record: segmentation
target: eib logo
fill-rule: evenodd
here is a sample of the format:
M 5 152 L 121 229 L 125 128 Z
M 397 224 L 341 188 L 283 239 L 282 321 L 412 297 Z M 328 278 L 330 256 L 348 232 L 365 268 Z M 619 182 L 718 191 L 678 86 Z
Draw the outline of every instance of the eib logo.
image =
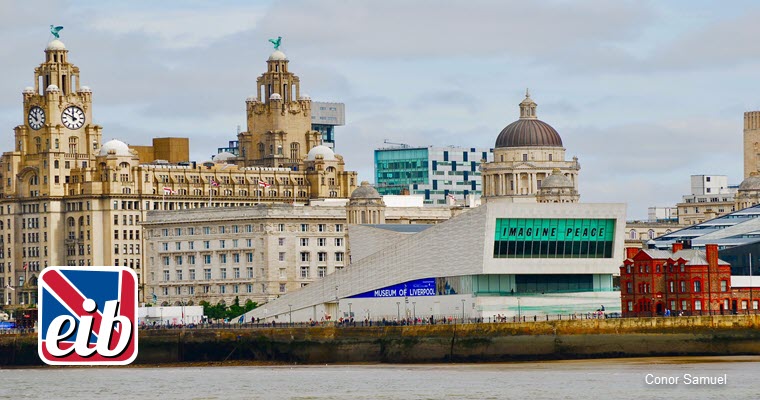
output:
M 43 270 L 39 278 L 38 354 L 44 363 L 51 365 L 128 365 L 137 357 L 137 279 L 134 271 L 125 267 L 48 267 Z

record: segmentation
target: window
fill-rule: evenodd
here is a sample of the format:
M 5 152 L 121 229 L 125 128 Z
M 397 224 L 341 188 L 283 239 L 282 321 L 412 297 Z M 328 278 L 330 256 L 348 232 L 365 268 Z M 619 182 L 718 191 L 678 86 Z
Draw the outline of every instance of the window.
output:
M 327 269 L 325 266 L 322 266 L 318 267 L 318 276 L 321 278 L 325 277 L 327 273 Z
M 338 232 L 343 232 L 343 225 L 341 224 L 336 224 L 335 227 L 335 231 Z
M 336 262 L 340 262 L 344 261 L 344 253 L 342 252 L 336 252 L 335 255 L 335 260 Z
M 238 239 L 233 239 L 233 248 L 237 248 L 238 246 Z
M 219 293 L 221 294 L 225 294 L 226 292 L 226 285 L 220 285 L 219 288 Z
M 632 281 L 631 283 L 630 281 L 626 283 L 626 293 L 632 293 L 633 288 L 632 287 Z
M 280 232 L 284 232 L 285 230 L 285 225 L 283 224 L 278 224 L 278 231 Z
M 233 268 L 233 276 L 235 279 L 239 279 L 240 277 L 240 268 Z
M 343 245 L 343 238 L 335 238 L 335 246 L 338 247 L 342 247 Z
M 204 279 L 207 280 L 211 280 L 212 278 L 211 269 L 204 269 Z
M 206 234 L 207 235 L 211 233 L 210 231 L 210 227 L 203 227 L 203 234 Z
M 722 292 L 726 292 L 728 291 L 727 286 L 727 282 L 726 280 L 722 280 L 720 283 L 720 289 Z
M 175 256 L 175 263 L 177 266 L 181 266 L 182 264 L 182 256 Z
M 669 281 L 669 291 L 670 293 L 674 293 L 675 291 L 675 282 L 673 281 Z
M 211 264 L 211 255 L 204 255 L 204 264 L 207 265 Z
M 181 250 L 181 242 L 176 242 L 175 245 L 175 250 Z
M 225 240 L 220 240 L 219 243 L 220 244 L 220 248 L 223 248 L 221 249 L 225 248 Z
M 285 244 L 285 238 L 278 238 L 278 245 L 280 246 L 284 246 Z
M 188 243 L 188 247 L 190 250 L 194 250 L 194 243 L 193 241 L 189 241 Z
M 189 257 L 188 255 L 188 264 L 193 265 L 195 264 L 195 257 L 194 255 L 190 255 Z
M 235 253 L 234 255 L 233 253 L 233 263 L 237 263 L 236 264 L 240 262 L 240 255 L 239 253 Z
M 168 270 L 163 270 L 163 281 L 169 281 L 170 279 L 170 271 Z
M 219 257 L 220 263 L 225 264 L 227 263 L 227 255 L 225 254 L 220 254 Z
M 326 238 L 318 238 L 317 241 L 318 239 L 317 245 L 320 246 L 325 246 L 326 244 Z
M 753 300 L 753 310 L 758 310 L 759 303 L 758 300 Z
M 301 252 L 301 261 L 304 262 L 309 262 L 310 260 L 310 253 L 306 252 Z
M 327 253 L 323 252 L 319 252 L 318 255 L 318 261 L 321 262 L 326 262 L 327 260 Z
M 627 305 L 628 307 L 628 311 L 633 311 L 633 301 L 628 301 Z
M 163 265 L 167 266 L 170 265 L 170 258 L 167 256 L 161 258 L 163 258 Z
M 191 280 L 195 280 L 196 278 L 196 276 L 195 269 L 190 269 L 189 272 L 189 279 Z
M 301 232 L 308 232 L 309 230 L 309 225 L 307 224 L 301 224 Z
M 210 249 L 210 241 L 206 240 L 207 241 L 203 241 L 203 248 L 206 249 Z
M 702 310 L 702 304 L 701 300 L 695 300 L 694 305 L 694 310 Z M 745 303 L 747 302 L 742 302 Z
M 247 253 L 246 254 L 247 258 L 247 262 L 250 263 L 254 262 L 253 261 L 253 253 L 251 252 Z
M 226 268 L 222 268 L 220 269 L 221 279 L 226 279 L 227 277 L 227 272 Z
M 280 293 L 285 293 L 286 291 L 286 284 L 282 283 L 279 284 L 279 289 Z
M 278 260 L 282 262 L 283 261 L 285 261 L 285 254 L 287 253 L 283 252 L 279 252 L 279 256 Z
M 304 279 L 308 278 L 309 276 L 309 267 L 307 266 L 304 266 L 300 267 L 300 277 Z
M 680 281 L 680 292 L 682 293 L 686 293 L 686 282 L 684 281 Z
M 324 224 L 318 224 L 318 232 L 325 232 L 326 230 L 326 225 Z
M 252 279 L 254 277 L 253 274 L 253 267 L 247 267 L 246 270 L 246 274 L 247 278 Z
M 179 281 L 183 280 L 183 271 L 181 270 L 176 270 L 176 279 Z
M 246 239 L 246 245 L 248 248 L 252 247 L 252 239 Z
M 701 281 L 697 280 L 696 280 L 693 282 L 694 292 L 697 293 L 701 292 Z
M 308 246 L 309 239 L 307 238 L 300 238 L 300 246 Z
M 686 300 L 682 300 L 681 303 L 681 310 L 688 310 L 687 306 L 687 302 Z

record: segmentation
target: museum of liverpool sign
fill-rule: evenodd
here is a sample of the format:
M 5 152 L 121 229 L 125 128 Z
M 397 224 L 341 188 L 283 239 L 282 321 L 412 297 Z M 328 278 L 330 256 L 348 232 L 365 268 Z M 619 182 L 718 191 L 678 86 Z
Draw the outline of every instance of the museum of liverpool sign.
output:
M 612 258 L 614 233 L 615 233 L 615 219 L 587 219 L 527 218 L 497 218 L 496 223 L 493 254 L 495 258 Z
M 390 286 L 370 291 L 349 297 L 354 298 L 372 298 L 395 297 L 405 297 L 428 296 L 432 296 L 436 295 L 436 278 L 425 278 L 427 279 L 422 279 L 410 281 Z

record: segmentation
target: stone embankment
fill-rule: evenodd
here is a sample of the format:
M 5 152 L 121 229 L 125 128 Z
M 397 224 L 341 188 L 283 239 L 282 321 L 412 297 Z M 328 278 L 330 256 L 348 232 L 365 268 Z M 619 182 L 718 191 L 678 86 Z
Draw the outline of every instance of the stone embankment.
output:
M 135 364 L 156 364 L 190 362 L 251 361 L 312 364 L 366 362 L 401 363 L 482 362 L 620 357 L 720 355 L 760 355 L 760 316 L 745 316 L 721 316 L 579 320 L 518 323 L 446 324 L 415 326 L 361 327 L 315 327 L 232 329 L 141 330 L 139 334 L 139 352 Z M 37 355 L 37 335 L 0 335 L 0 366 L 18 366 L 43 365 Z

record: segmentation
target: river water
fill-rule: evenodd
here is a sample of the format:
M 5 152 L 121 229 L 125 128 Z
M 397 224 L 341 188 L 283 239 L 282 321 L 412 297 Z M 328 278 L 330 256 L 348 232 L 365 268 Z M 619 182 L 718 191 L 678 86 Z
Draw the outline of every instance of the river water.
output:
M 688 357 L 479 364 L 391 365 L 253 366 L 173 367 L 139 368 L 49 368 L 0 370 L 0 399 L 171 399 L 402 399 L 406 400 L 427 399 L 650 399 L 760 399 L 760 356 L 741 357 Z M 727 378 L 726 384 L 687 384 L 685 374 Z M 676 384 L 653 384 L 655 377 L 679 378 Z

